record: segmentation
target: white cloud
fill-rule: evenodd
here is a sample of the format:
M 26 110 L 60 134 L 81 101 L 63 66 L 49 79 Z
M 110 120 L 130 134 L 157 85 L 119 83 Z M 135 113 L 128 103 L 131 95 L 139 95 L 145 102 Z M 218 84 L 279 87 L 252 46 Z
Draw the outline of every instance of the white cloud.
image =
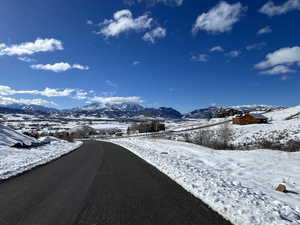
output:
M 226 55 L 233 58 L 237 57 L 241 55 L 241 51 L 239 50 L 235 50 L 228 52 Z
M 0 55 L 10 55 L 8 56 L 17 55 L 19 56 L 24 55 L 31 55 L 35 53 L 41 52 L 45 52 L 59 50 L 63 50 L 63 46 L 61 41 L 52 38 L 50 39 L 42 39 L 38 38 L 35 42 L 27 42 L 19 44 L 8 46 L 4 43 L 0 43 Z
M 63 97 L 70 96 L 74 91 L 74 89 L 68 89 L 68 88 L 61 90 L 49 88 L 46 88 L 42 91 L 37 92 L 41 95 L 49 97 Z
M 207 62 L 209 58 L 209 56 L 205 54 L 200 54 L 196 55 L 193 55 L 191 59 L 193 60 L 191 61 L 200 62 Z
M 294 46 L 296 47 L 288 47 L 279 49 L 272 53 L 267 54 L 266 59 L 263 61 L 255 65 L 255 68 L 260 69 L 265 69 L 273 66 L 280 65 L 291 65 L 297 63 L 300 65 L 300 47 L 298 46 Z
M 136 66 L 140 64 L 142 62 L 138 61 L 135 61 L 131 64 L 134 66 Z
M 280 78 L 282 79 L 280 80 L 285 81 L 289 79 L 289 76 L 285 75 Z
M 182 5 L 184 0 L 125 0 L 124 2 L 129 5 L 133 5 L 137 3 L 146 3 L 148 5 L 154 5 L 160 3 L 162 3 L 169 6 L 180 6 Z
M 19 99 L 8 97 L 0 96 L 0 105 L 7 105 L 16 103 L 17 104 L 35 105 L 44 105 L 42 106 L 57 105 L 53 102 L 42 99 L 25 99 L 21 98 Z
M 284 3 L 285 4 L 279 5 L 275 5 L 273 1 L 270 1 L 268 2 L 264 5 L 262 7 L 259 11 L 259 12 L 267 15 L 271 17 L 277 15 L 285 14 L 286 13 L 293 10 L 300 10 L 300 0 L 289 0 Z
M 75 96 L 72 97 L 75 99 L 80 100 L 84 100 L 88 98 L 88 96 L 89 92 L 82 90 L 76 90 L 76 92 Z
M 266 26 L 264 27 L 259 30 L 258 30 L 257 34 L 261 35 L 262 34 L 267 34 L 272 32 L 272 30 L 270 26 Z
M 206 13 L 201 13 L 203 14 L 199 15 L 194 26 L 193 27 L 192 31 L 195 35 L 199 30 L 204 30 L 208 32 L 217 33 L 225 32 L 231 30 L 234 24 L 238 22 L 242 14 L 242 12 L 246 10 L 246 6 L 244 8 L 240 2 L 233 4 L 232 5 L 224 1 L 223 1 L 211 9 Z
M 106 80 L 105 83 L 109 86 L 116 89 L 118 88 L 118 84 L 115 83 L 110 80 Z
M 222 52 L 225 50 L 220 46 L 215 46 L 211 48 L 210 51 L 211 52 Z
M 8 86 L 4 86 L 0 85 L 0 95 L 4 96 L 20 94 L 39 95 L 49 97 L 64 97 L 69 96 L 76 90 L 72 89 L 68 89 L 68 88 L 62 90 L 49 88 L 45 88 L 45 89 L 40 91 L 38 90 L 15 90 Z
M 92 20 L 87 20 L 86 23 L 88 25 L 93 25 L 94 24 Z
M 276 66 L 271 69 L 259 72 L 262 74 L 272 75 L 283 74 L 296 72 L 296 71 L 291 69 L 287 66 L 283 65 L 278 65 Z
M 94 90 L 71 89 L 65 88 L 67 89 L 60 89 L 46 88 L 42 90 L 16 90 L 8 86 L 4 86 L 0 85 L 0 104 L 6 105 L 14 103 L 42 105 L 46 106 L 53 105 L 57 105 L 52 101 L 48 101 L 44 99 L 38 98 L 32 98 L 28 99 L 26 98 L 22 98 L 10 97 L 16 95 L 38 95 L 48 97 L 66 97 L 78 100 L 86 100 L 86 102 L 96 102 L 104 104 L 102 105 L 111 104 L 134 103 L 142 104 L 143 100 L 139 97 L 134 96 L 128 97 L 111 97 L 116 93 L 112 92 L 107 93 L 107 97 L 103 96 L 102 97 L 96 96 Z M 106 84 L 111 84 L 117 87 L 113 82 L 107 80 Z
M 89 70 L 89 67 L 87 66 L 83 66 L 78 64 L 74 64 L 72 65 L 68 63 L 64 62 L 58 62 L 60 63 L 50 64 L 38 64 L 29 66 L 33 69 L 38 70 L 47 70 L 55 72 L 63 72 L 72 69 L 85 70 Z
M 143 40 L 146 41 L 153 43 L 155 43 L 155 40 L 159 38 L 164 38 L 167 34 L 167 33 L 166 29 L 161 27 L 158 27 L 154 29 L 144 34 L 146 35 L 143 36 Z
M 139 97 L 135 96 L 129 97 L 100 97 L 97 96 L 90 98 L 89 101 L 94 102 L 102 103 L 103 105 L 110 104 L 114 104 L 131 103 L 142 104 L 143 102 L 143 100 Z
M 248 51 L 255 50 L 259 50 L 263 48 L 267 45 L 265 42 L 259 42 L 261 43 L 256 43 L 246 46 L 246 48 Z
M 75 69 L 84 70 L 88 70 L 91 69 L 87 66 L 84 66 L 79 64 L 73 64 L 72 68 Z
M 153 19 L 148 16 L 150 15 L 146 14 L 136 18 L 133 18 L 133 16 L 130 10 L 125 9 L 123 10 L 118 11 L 113 15 L 113 19 L 107 20 L 106 20 L 100 24 L 101 28 L 101 30 L 97 33 L 106 37 L 106 38 L 110 37 L 114 37 L 118 36 L 122 33 L 132 31 L 141 31 L 146 30 L 151 28 L 151 26 Z
M 31 62 L 35 62 L 36 60 L 29 57 L 25 57 L 27 56 L 23 57 L 19 57 L 17 58 L 21 61 L 30 63 Z

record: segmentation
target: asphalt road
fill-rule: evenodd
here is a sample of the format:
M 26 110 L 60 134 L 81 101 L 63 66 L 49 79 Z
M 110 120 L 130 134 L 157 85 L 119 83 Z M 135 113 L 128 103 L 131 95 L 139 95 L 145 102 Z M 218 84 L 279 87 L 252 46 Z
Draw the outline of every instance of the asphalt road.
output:
M 34 169 L 26 173 L 0 183 L 0 225 L 7 225 L 92 225 L 220 225 L 229 225 L 229 223 L 199 200 L 194 197 L 162 173 L 125 149 L 110 143 L 87 141 L 80 149 L 46 165 Z

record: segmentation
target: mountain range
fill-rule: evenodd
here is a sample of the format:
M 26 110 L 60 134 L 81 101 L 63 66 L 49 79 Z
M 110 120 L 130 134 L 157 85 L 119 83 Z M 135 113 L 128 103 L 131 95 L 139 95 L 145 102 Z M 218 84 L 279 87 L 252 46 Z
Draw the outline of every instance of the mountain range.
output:
M 199 119 L 212 118 L 216 117 L 217 113 L 222 109 L 230 108 L 238 110 L 242 112 L 272 111 L 273 110 L 282 109 L 283 107 L 270 106 L 266 105 L 246 105 L 238 106 L 222 107 L 217 107 L 213 106 L 211 107 L 198 109 L 188 113 L 182 114 L 178 111 L 172 108 L 165 107 L 153 108 L 145 107 L 139 104 L 133 103 L 111 104 L 93 103 L 88 105 L 71 109 L 65 110 L 60 110 L 37 105 L 13 104 L 0 106 L 0 113 L 14 113 L 37 114 L 56 114 L 62 116 L 69 116 L 67 115 L 80 116 L 82 115 L 87 116 L 93 116 L 105 118 L 125 118 L 146 117 L 157 118 L 157 117 L 170 119 L 191 118 Z

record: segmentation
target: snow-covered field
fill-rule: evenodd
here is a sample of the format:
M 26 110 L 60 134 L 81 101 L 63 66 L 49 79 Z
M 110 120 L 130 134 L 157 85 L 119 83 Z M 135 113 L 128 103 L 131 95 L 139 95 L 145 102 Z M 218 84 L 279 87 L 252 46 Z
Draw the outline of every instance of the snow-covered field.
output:
M 255 148 L 265 141 L 268 141 L 274 144 L 278 144 L 284 146 L 286 146 L 289 141 L 296 141 L 300 142 L 300 106 L 297 106 L 271 112 L 264 114 L 269 120 L 269 123 L 265 124 L 234 125 L 231 123 L 229 123 L 229 128 L 231 132 L 231 136 L 230 140 L 228 144 L 232 145 L 238 148 Z M 178 140 L 184 140 L 184 135 L 189 135 L 191 139 L 196 136 L 199 130 L 189 131 L 177 134 L 170 137 L 171 139 Z M 218 125 L 203 129 L 209 131 L 209 136 L 213 139 L 218 139 L 218 130 L 224 125 Z M 207 125 L 224 121 L 225 120 L 230 120 L 230 118 L 223 119 L 221 118 L 217 118 L 207 121 L 202 121 L 202 125 Z M 182 126 L 175 129 L 179 131 L 186 127 Z
M 121 122 L 114 120 L 105 120 L 101 121 L 97 118 L 89 117 L 77 118 L 73 120 L 64 120 L 57 118 L 40 118 L 34 117 L 30 115 L 21 115 L 23 114 L 17 115 L 7 114 L 2 116 L 4 126 L 9 126 L 20 132 L 27 132 L 48 133 L 65 132 L 77 126 L 89 126 L 97 130 L 110 129 L 116 129 L 120 130 L 126 134 L 127 128 L 132 124 L 129 122 Z
M 180 131 L 190 129 L 197 128 L 201 126 L 204 126 L 218 123 L 223 122 L 226 120 L 230 120 L 230 118 L 213 118 L 211 119 L 186 119 L 174 121 L 170 120 L 165 121 L 166 129 L 168 131 Z
M 296 140 L 300 141 L 300 119 L 294 119 L 292 120 L 273 121 L 269 124 L 257 124 L 241 126 L 237 125 L 232 125 L 233 134 L 231 143 L 237 146 L 241 146 L 245 144 L 249 145 L 253 145 L 259 140 L 263 139 L 268 140 L 272 142 L 276 140 L 282 144 L 284 144 L 291 140 Z
M 128 149 L 154 166 L 174 180 L 184 188 L 205 202 L 211 207 L 233 223 L 237 225 L 300 225 L 300 152 L 294 153 L 290 153 L 266 150 L 242 151 L 218 151 L 196 145 L 180 142 L 156 139 L 136 138 L 129 138 L 125 139 L 116 139 L 111 141 Z M 285 184 L 290 192 L 286 193 L 276 192 L 275 187 L 281 183 Z
M 285 120 L 288 118 L 300 112 L 300 106 L 297 106 L 289 108 L 283 110 L 271 112 L 264 115 L 271 121 L 267 124 L 257 124 L 241 126 L 237 125 L 232 126 L 233 129 L 232 144 L 236 145 L 251 144 L 255 143 L 256 140 L 263 138 L 270 141 L 278 140 L 282 144 L 286 143 L 291 140 L 300 140 L 300 117 L 295 117 L 289 120 Z

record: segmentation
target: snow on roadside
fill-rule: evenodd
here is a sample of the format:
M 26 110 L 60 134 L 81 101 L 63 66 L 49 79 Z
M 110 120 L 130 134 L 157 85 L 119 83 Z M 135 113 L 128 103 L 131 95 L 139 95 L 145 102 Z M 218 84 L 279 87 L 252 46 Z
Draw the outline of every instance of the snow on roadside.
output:
M 10 177 L 26 171 L 31 169 L 37 166 L 45 164 L 52 160 L 53 160 L 76 149 L 82 145 L 82 142 L 77 141 L 77 142 L 72 143 L 61 140 L 57 140 L 51 139 L 52 141 L 51 143 L 38 147 L 27 149 L 20 149 L 9 147 L 0 147 L 0 180 L 6 179 Z
M 300 224 L 300 193 L 300 172 L 300 153 L 290 153 L 266 150 L 244 151 L 218 151 L 203 147 L 187 143 L 156 139 L 136 138 L 126 139 L 115 139 L 111 141 L 128 149 L 157 168 L 179 184 L 188 191 L 205 202 L 234 224 L 241 225 L 293 225 Z M 279 183 L 284 183 L 293 192 L 287 193 L 281 193 L 274 190 Z
M 17 143 L 24 143 L 30 145 L 33 143 L 37 142 L 37 140 L 31 137 L 29 137 L 18 132 L 6 126 L 4 126 L 0 124 L 0 147 L 7 146 L 11 146 Z

